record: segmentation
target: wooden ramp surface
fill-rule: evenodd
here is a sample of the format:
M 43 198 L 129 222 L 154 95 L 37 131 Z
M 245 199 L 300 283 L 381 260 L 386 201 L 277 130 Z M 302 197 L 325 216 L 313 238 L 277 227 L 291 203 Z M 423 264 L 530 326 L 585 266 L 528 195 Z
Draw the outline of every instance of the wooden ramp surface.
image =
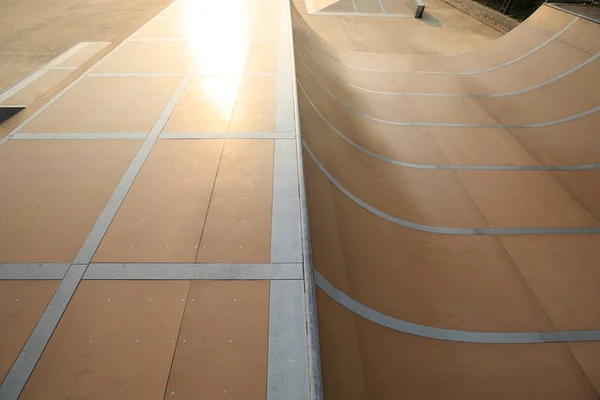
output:
M 310 399 L 308 332 L 305 286 L 293 78 L 290 7 L 286 1 L 270 0 L 220 2 L 177 0 L 45 103 L 29 113 L 0 142 L 0 396 L 1 400 L 62 398 L 93 399 Z M 96 46 L 86 45 L 53 62 L 26 85 L 1 98 L 7 105 L 30 101 L 76 67 Z
M 598 262 L 600 255 L 600 89 L 600 30 L 597 23 L 545 6 L 506 36 L 468 53 L 448 56 L 359 53 L 333 45 L 316 19 L 293 9 L 294 45 L 316 283 L 325 398 L 334 399 L 507 399 L 597 399 L 600 391 L 600 331 Z M 356 41 L 376 41 L 375 28 L 355 33 Z

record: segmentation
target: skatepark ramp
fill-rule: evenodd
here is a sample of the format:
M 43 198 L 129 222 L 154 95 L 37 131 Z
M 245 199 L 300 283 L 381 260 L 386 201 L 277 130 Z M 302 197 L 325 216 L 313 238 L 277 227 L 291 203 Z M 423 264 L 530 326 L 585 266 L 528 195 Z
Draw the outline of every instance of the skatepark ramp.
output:
M 352 52 L 335 46 L 313 30 L 298 10 L 292 9 L 297 86 L 317 297 L 325 399 L 596 399 L 600 390 L 600 268 L 600 34 L 598 24 L 545 4 L 520 26 L 503 37 L 469 53 L 447 56 L 395 55 Z

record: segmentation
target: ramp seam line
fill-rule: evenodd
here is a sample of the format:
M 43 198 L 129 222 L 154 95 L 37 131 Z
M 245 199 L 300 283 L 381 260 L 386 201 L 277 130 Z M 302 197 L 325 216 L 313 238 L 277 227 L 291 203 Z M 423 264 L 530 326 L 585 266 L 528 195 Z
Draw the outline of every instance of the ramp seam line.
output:
M 585 342 L 593 342 L 600 341 L 600 330 L 568 330 L 525 332 L 483 332 L 447 329 L 423 325 L 395 318 L 377 311 L 355 300 L 336 287 L 315 270 L 315 280 L 318 287 L 337 303 L 363 318 L 377 324 L 406 334 L 433 339 L 456 342 L 491 344 L 529 344 L 552 343 Z
M 454 228 L 426 225 L 413 222 L 390 215 L 368 204 L 353 194 L 339 183 L 325 168 L 318 160 L 305 141 L 303 146 L 315 164 L 328 179 L 331 183 L 351 200 L 358 205 L 369 212 L 383 219 L 398 225 L 408 228 L 421 231 L 438 234 L 453 235 L 531 235 L 554 234 L 600 234 L 600 227 L 534 227 L 512 228 Z

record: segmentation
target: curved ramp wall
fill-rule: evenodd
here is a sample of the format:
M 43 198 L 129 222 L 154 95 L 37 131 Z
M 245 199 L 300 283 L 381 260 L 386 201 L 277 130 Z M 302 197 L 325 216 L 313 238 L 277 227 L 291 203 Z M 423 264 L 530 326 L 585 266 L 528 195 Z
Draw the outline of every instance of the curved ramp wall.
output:
M 470 53 L 450 56 L 367 55 L 337 48 L 311 30 L 298 12 L 293 11 L 295 58 L 314 264 L 318 287 L 317 294 L 325 399 L 449 398 L 464 399 L 536 399 L 597 398 L 600 387 L 599 274 L 600 244 L 600 89 L 599 33 L 597 24 L 545 6 L 523 24 L 500 39 Z

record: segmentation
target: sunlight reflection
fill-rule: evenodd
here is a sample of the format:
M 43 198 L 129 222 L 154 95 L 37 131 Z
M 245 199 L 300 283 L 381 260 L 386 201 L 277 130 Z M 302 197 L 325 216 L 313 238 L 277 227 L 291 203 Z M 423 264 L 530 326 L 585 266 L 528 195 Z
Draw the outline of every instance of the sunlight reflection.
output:
M 188 37 L 188 42 L 197 65 L 197 71 L 203 75 L 235 76 L 243 73 L 248 50 L 252 25 L 252 16 L 255 12 L 256 5 L 253 1 L 235 0 L 209 0 L 193 1 L 189 0 L 182 4 L 182 15 Z
M 199 92 L 197 95 L 206 97 L 211 103 L 210 110 L 218 120 L 229 120 L 234 106 L 240 83 L 240 78 L 219 77 L 217 78 L 199 78 Z

